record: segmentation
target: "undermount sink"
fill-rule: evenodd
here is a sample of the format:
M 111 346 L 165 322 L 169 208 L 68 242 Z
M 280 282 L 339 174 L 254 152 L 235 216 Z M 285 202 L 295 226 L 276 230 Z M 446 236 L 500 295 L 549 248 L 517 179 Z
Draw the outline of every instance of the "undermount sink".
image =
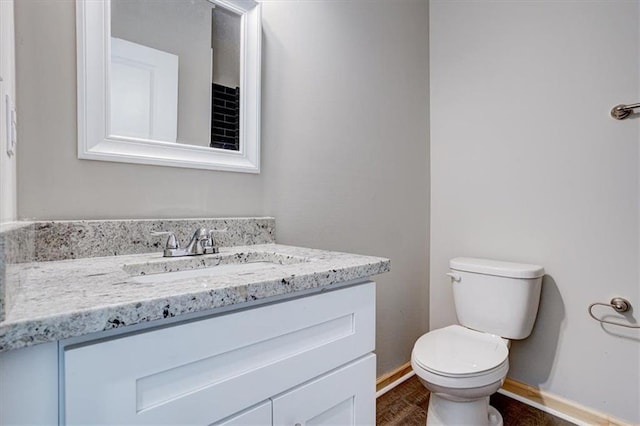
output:
M 265 252 L 231 252 L 229 253 L 171 258 L 155 257 L 144 263 L 130 264 L 123 265 L 123 270 L 129 274 L 134 282 L 143 283 L 157 283 L 204 277 L 212 277 L 232 274 L 237 275 L 246 275 L 251 274 L 258 270 L 276 269 L 286 265 L 308 262 L 308 258 Z
M 139 283 L 162 283 L 171 281 L 204 277 L 213 277 L 231 274 L 242 275 L 249 275 L 258 270 L 276 269 L 281 267 L 282 265 L 266 261 L 258 262 L 235 264 L 225 264 L 216 266 L 194 269 L 190 269 L 178 271 L 135 276 L 132 280 Z

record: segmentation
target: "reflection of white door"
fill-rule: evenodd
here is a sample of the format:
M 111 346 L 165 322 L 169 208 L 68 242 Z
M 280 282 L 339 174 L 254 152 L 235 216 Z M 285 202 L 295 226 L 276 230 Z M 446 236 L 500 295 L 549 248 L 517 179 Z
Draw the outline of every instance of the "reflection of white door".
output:
M 111 37 L 110 115 L 110 135 L 175 142 L 177 138 L 178 78 L 178 56 L 121 39 Z

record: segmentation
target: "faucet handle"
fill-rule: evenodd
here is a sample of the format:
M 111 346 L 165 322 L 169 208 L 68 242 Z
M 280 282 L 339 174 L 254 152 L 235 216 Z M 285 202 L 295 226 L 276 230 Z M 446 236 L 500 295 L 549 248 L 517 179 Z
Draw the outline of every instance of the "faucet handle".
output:
M 153 236 L 161 236 L 168 235 L 168 237 L 165 245 L 165 249 L 178 249 L 179 247 L 179 243 L 177 239 L 176 238 L 174 233 L 169 231 L 155 231 L 150 233 Z
M 214 235 L 217 233 L 227 232 L 227 228 L 218 230 L 214 229 L 208 230 L 208 238 L 203 242 L 204 254 L 214 254 L 219 253 L 219 249 L 215 246 L 214 241 Z
M 218 229 L 220 230 L 214 229 L 210 229 L 208 232 L 209 240 L 212 246 L 213 244 L 214 246 L 214 235 L 217 233 L 223 233 L 227 232 L 227 228 L 223 228 L 225 229 Z

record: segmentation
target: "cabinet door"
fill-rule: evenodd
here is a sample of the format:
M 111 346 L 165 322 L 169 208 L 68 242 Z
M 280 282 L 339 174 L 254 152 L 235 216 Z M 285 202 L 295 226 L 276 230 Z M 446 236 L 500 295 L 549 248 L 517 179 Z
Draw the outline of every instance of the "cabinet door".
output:
M 273 426 L 291 426 L 295 425 L 308 426 L 322 425 L 324 426 L 371 425 L 375 424 L 375 355 L 370 354 L 356 361 L 311 381 L 277 397 L 273 398 Z
M 211 426 L 267 426 L 272 424 L 272 404 L 270 399 L 264 402 L 220 421 L 212 424 Z

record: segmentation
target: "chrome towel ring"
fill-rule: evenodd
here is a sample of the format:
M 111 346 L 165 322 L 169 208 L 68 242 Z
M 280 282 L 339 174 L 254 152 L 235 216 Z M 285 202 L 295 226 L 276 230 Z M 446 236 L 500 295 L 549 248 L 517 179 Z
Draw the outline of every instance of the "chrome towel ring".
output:
M 629 301 L 623 298 L 619 297 L 615 297 L 608 304 L 599 302 L 593 303 L 589 305 L 588 312 L 591 317 L 597 321 L 608 324 L 630 328 L 636 329 L 640 328 L 640 325 L 628 324 L 613 321 L 605 320 L 598 318 L 594 315 L 592 311 L 593 307 L 597 305 L 606 306 L 612 308 L 617 312 L 622 313 L 629 311 L 631 309 L 631 305 Z
M 620 104 L 613 107 L 610 113 L 611 117 L 618 120 L 622 120 L 626 118 L 633 113 L 635 108 L 640 108 L 640 102 L 635 104 Z

